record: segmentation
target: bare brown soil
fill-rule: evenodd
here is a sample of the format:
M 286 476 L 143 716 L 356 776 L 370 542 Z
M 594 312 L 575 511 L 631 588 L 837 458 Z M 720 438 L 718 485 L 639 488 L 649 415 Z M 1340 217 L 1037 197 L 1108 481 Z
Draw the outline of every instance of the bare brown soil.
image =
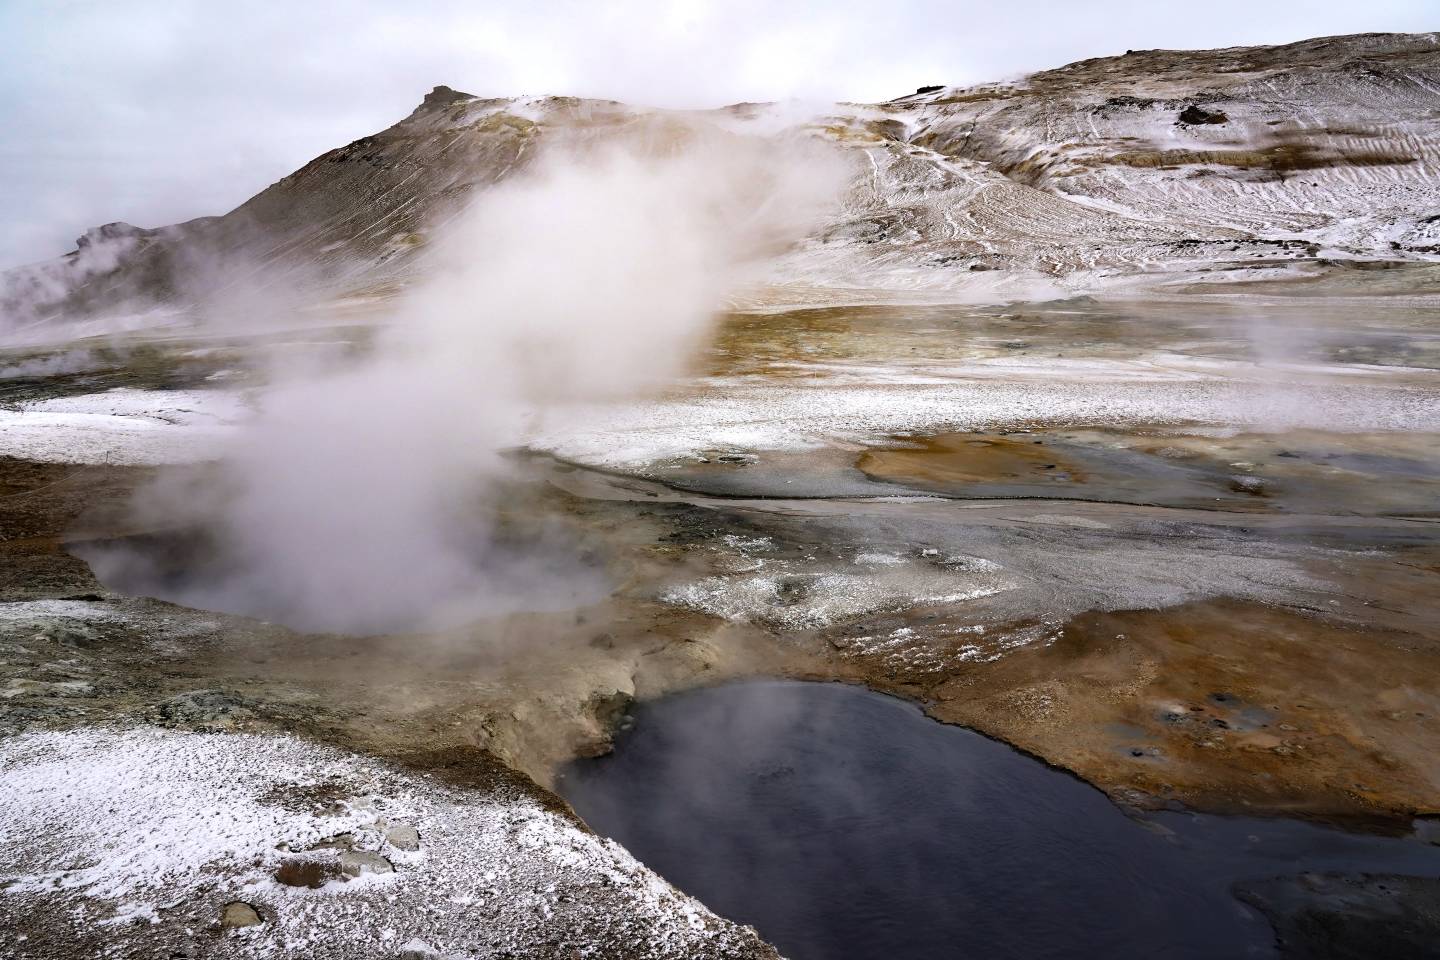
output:
M 944 435 L 922 439 L 894 448 L 883 448 L 867 451 L 857 460 L 857 467 L 871 477 L 901 483 L 948 488 L 958 484 L 1062 479 L 1071 483 L 1084 483 L 1086 478 L 1080 466 L 1067 461 L 1039 441 L 1026 436 L 1012 438 L 977 434 Z
M 973 727 L 1069 769 L 1114 795 L 1147 806 L 1173 801 L 1216 811 L 1299 815 L 1343 821 L 1404 823 L 1412 814 L 1440 812 L 1440 693 L 1433 679 L 1440 674 L 1440 641 L 1411 634 L 1329 622 L 1320 617 L 1263 605 L 1220 600 L 1162 610 L 1085 614 L 1066 623 L 1052 645 L 1018 651 L 980 670 L 965 671 L 926 688 L 922 694 L 936 718 Z

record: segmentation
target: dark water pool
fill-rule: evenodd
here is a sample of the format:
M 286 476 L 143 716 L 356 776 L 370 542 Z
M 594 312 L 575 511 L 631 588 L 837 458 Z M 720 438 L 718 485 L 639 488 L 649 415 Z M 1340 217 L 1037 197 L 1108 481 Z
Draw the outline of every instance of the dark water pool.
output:
M 973 732 L 932 722 L 913 705 L 853 686 L 757 680 L 690 692 L 637 708 L 635 728 L 620 736 L 614 755 L 570 764 L 559 781 L 560 791 L 594 829 L 621 842 L 638 858 L 724 916 L 752 925 L 792 960 L 891 958 L 1184 958 L 1275 957 L 1268 921 L 1230 895 L 1232 883 L 1322 869 L 1440 876 L 1440 849 L 1416 840 L 1354 835 L 1301 822 L 1161 813 L 1142 822 L 1127 817 L 1094 788 Z

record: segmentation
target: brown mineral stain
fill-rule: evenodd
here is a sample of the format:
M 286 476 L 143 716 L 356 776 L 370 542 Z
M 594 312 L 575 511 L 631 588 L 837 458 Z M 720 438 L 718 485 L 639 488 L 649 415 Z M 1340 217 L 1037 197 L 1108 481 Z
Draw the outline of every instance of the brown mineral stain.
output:
M 1144 803 L 1174 800 L 1211 810 L 1276 814 L 1295 813 L 1343 821 L 1403 822 L 1409 815 L 1440 811 L 1440 639 L 1341 624 L 1293 610 L 1236 600 L 1215 600 L 1158 610 L 1088 613 L 1068 621 L 1052 645 L 1022 649 L 983 667 L 957 672 L 928 690 L 936 718 L 975 727 L 1071 770 L 1116 796 L 1136 795 Z
M 1023 434 L 1012 437 L 992 434 L 960 433 L 941 435 L 907 442 L 898 446 L 867 451 L 857 460 L 857 468 L 872 478 L 924 487 L 949 489 L 973 484 L 1054 483 L 1084 483 L 1087 477 L 1075 464 L 1060 456 L 1048 445 Z

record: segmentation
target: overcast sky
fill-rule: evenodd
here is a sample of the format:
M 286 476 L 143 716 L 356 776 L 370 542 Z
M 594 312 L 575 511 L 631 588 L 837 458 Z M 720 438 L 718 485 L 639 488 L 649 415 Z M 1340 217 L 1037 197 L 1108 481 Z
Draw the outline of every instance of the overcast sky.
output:
M 484 2 L 397 0 L 246 0 L 0 0 L 0 267 L 59 255 L 88 227 L 116 219 L 151 226 L 226 211 L 320 153 L 388 125 L 408 113 L 432 86 L 443 83 L 477 95 L 574 94 L 666 106 L 712 106 L 740 100 L 811 99 L 881 100 L 929 83 L 957 84 L 1002 78 L 1133 48 L 1198 48 L 1293 41 L 1304 37 L 1370 31 L 1420 31 L 1440 28 L 1435 0 L 1311 0 L 1305 3 L 1228 0 L 1179 5 L 1150 0 L 1099 2 L 1072 0 L 875 0 L 814 3 L 750 0 Z

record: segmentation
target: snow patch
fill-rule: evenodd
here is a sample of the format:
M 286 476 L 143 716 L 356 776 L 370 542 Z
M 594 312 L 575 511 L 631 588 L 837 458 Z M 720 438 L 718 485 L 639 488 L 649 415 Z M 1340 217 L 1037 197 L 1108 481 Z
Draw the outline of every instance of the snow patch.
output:
M 254 906 L 266 922 L 231 934 L 245 951 L 267 956 L 391 956 L 395 942 L 421 943 L 438 954 L 508 951 L 563 939 L 585 955 L 622 946 L 648 958 L 743 954 L 759 942 L 669 886 L 612 842 L 595 836 L 523 795 L 480 795 L 454 790 L 347 753 L 288 737 L 91 728 L 68 732 L 29 733 L 0 742 L 0 846 L 8 852 L 0 878 L 0 910 L 74 924 L 77 930 L 109 922 L 108 938 L 133 937 L 154 949 L 153 923 L 189 910 L 204 919 L 177 922 L 214 930 L 220 904 L 238 899 Z M 339 856 L 315 845 L 343 834 L 396 864 L 394 872 L 328 882 L 318 889 L 287 886 L 274 878 L 277 866 L 295 857 Z M 397 821 L 418 826 L 423 849 L 408 855 L 385 844 L 383 829 Z
M 219 391 L 153 391 L 122 388 L 105 392 L 37 401 L 17 409 L 0 409 L 0 455 L 33 461 L 85 464 L 149 465 L 203 461 L 218 456 L 224 443 L 247 412 L 243 395 Z

